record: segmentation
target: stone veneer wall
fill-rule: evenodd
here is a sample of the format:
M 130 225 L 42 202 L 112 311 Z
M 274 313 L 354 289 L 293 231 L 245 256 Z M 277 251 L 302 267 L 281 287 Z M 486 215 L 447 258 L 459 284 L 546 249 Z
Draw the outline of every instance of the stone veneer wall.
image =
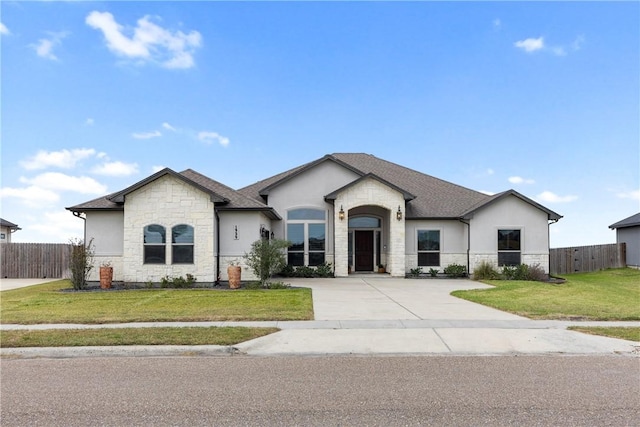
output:
M 171 277 L 184 276 L 188 273 L 194 275 L 199 282 L 212 282 L 216 281 L 215 236 L 214 206 L 209 195 L 174 177 L 166 175 L 125 196 L 124 235 L 123 279 L 127 282 L 157 282 L 166 275 Z M 166 264 L 143 264 L 143 227 L 151 224 L 158 224 L 166 227 Z M 194 227 L 194 264 L 171 264 L 171 227 L 180 224 L 187 224 Z
M 380 206 L 388 210 L 389 218 L 389 238 L 386 265 L 387 271 L 393 277 L 405 277 L 405 202 L 402 194 L 395 190 L 374 179 L 366 179 L 346 189 L 338 195 L 335 201 L 334 217 L 335 231 L 335 276 L 340 277 L 348 277 L 348 210 L 356 207 L 370 205 Z M 395 216 L 399 205 L 403 213 L 403 219 L 398 221 Z M 341 206 L 347 214 L 341 221 L 338 216 Z
M 474 253 L 470 254 L 470 273 L 473 273 L 475 267 L 484 261 L 494 265 L 498 270 L 502 269 L 498 265 L 498 254 L 497 253 Z M 544 269 L 545 273 L 549 274 L 549 254 L 545 253 L 532 254 L 522 253 L 521 257 L 521 261 L 523 264 L 532 265 L 539 264 Z

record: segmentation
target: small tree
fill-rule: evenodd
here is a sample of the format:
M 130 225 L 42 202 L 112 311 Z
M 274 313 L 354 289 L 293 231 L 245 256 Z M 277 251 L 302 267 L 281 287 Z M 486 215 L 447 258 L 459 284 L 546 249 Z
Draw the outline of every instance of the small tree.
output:
M 70 279 L 75 290 L 82 290 L 86 288 L 86 279 L 93 268 L 93 263 L 94 251 L 92 242 L 94 242 L 92 238 L 85 247 L 84 241 L 81 239 L 70 239 L 71 249 L 71 254 L 69 267 L 71 272 L 71 277 Z
M 262 287 L 266 287 L 269 279 L 275 274 L 282 270 L 286 263 L 286 258 L 283 249 L 288 248 L 291 244 L 289 241 L 277 239 L 267 240 L 260 239 L 252 243 L 251 251 L 244 256 L 247 265 L 259 279 Z

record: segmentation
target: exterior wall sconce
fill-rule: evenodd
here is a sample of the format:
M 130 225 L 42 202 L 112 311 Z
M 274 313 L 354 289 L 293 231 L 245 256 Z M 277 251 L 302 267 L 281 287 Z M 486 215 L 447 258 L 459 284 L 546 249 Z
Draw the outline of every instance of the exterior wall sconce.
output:
M 402 220 L 402 216 L 403 216 L 401 209 L 400 205 L 399 207 L 398 205 L 398 210 L 396 214 L 396 217 L 398 221 Z
M 345 213 L 343 209 L 342 205 L 341 205 L 339 213 L 339 218 L 340 220 L 344 220 L 345 216 Z

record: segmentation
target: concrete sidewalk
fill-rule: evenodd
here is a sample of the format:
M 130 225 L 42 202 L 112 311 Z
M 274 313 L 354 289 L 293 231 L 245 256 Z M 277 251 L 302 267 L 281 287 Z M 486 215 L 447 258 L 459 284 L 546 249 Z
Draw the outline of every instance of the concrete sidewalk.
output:
M 566 330 L 569 325 L 598 326 L 640 326 L 640 322 L 593 322 L 535 321 L 456 298 L 449 295 L 453 290 L 486 287 L 480 283 L 467 280 L 421 280 L 379 279 L 374 276 L 355 279 L 298 279 L 291 281 L 294 286 L 312 287 L 315 321 L 229 322 L 163 322 L 93 325 L 0 325 L 0 330 L 79 329 L 140 327 L 235 326 L 276 327 L 282 331 L 233 346 L 151 346 L 24 349 L 1 349 L 0 354 L 4 357 L 68 357 L 129 356 L 219 355 L 242 354 L 259 356 L 278 355 L 418 355 L 436 355 L 599 354 L 637 356 L 640 343 L 580 333 Z
M 0 291 L 15 289 L 40 284 L 42 284 L 54 281 L 62 280 L 58 278 L 43 278 L 25 279 L 3 278 L 0 281 Z

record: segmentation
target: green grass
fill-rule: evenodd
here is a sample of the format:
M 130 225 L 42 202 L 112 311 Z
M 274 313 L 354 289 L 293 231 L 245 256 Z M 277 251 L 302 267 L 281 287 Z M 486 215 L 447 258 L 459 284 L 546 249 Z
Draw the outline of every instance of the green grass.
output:
M 177 321 L 224 321 L 307 320 L 313 319 L 311 289 L 254 290 L 225 291 L 200 289 L 164 289 L 82 292 L 63 292 L 59 290 L 71 287 L 70 282 L 65 280 L 0 292 L 0 323 L 7 324 L 74 323 L 91 324 L 130 322 Z
M 460 291 L 451 292 L 454 296 L 516 314 L 535 319 L 598 320 L 640 320 L 640 270 L 628 269 L 612 269 L 591 273 L 569 274 L 564 276 L 566 283 L 560 284 L 552 284 L 539 282 L 494 280 L 484 282 L 495 286 L 489 289 Z
M 53 330 L 23 331 L 16 330 L 4 331 L 0 334 L 0 347 L 8 348 L 23 347 L 58 347 L 91 346 L 151 345 L 232 345 L 276 332 L 277 328 L 218 327 L 193 327 L 173 328 L 160 327 L 158 328 L 128 328 L 106 329 L 91 329 L 87 330 L 77 329 L 68 330 L 58 329 Z
M 585 333 L 623 339 L 631 341 L 640 342 L 640 327 L 594 327 L 572 326 L 567 329 Z

